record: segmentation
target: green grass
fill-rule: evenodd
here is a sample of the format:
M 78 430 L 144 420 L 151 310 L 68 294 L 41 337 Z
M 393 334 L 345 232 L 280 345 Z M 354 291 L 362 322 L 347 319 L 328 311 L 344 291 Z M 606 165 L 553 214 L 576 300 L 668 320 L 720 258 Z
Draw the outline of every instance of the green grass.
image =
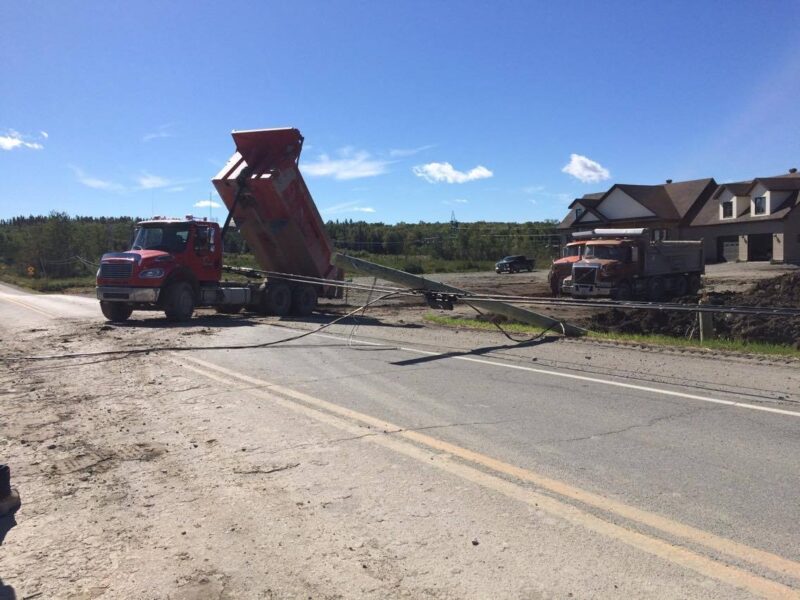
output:
M 61 278 L 33 278 L 19 275 L 6 271 L 0 271 L 0 281 L 40 292 L 49 292 L 53 293 L 62 292 L 66 290 L 79 291 L 90 291 L 94 290 L 95 284 L 95 275 L 89 275 L 77 277 Z
M 462 272 L 493 271 L 495 261 L 465 260 L 448 260 L 436 258 L 428 255 L 398 255 L 376 254 L 360 251 L 349 252 L 345 251 L 343 253 L 382 265 L 416 274 L 449 273 Z M 260 268 L 252 254 L 226 254 L 223 259 L 225 265 L 240 267 Z
M 673 347 L 717 350 L 741 353 L 786 356 L 800 358 L 800 350 L 792 346 L 787 345 L 726 339 L 715 339 L 706 341 L 702 343 L 698 340 L 682 338 L 658 334 L 638 334 L 602 332 L 590 331 L 587 336 L 589 339 L 624 342 Z M 447 327 L 458 327 L 479 330 L 488 330 L 497 331 L 495 325 L 490 322 L 475 319 L 428 314 L 423 317 L 428 322 Z M 541 334 L 543 328 L 520 323 L 504 322 L 500 324 L 504 330 L 513 333 Z
M 450 273 L 461 272 L 494 271 L 495 261 L 485 260 L 448 260 L 437 258 L 427 255 L 399 255 L 375 254 L 362 251 L 342 251 L 346 254 L 382 265 L 416 274 Z

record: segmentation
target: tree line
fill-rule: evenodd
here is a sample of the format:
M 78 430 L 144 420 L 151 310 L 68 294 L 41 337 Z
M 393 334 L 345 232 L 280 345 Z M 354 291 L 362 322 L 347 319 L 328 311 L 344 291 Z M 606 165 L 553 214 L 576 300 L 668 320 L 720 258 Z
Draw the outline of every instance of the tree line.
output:
M 523 254 L 541 259 L 550 258 L 558 251 L 554 222 L 503 223 L 499 222 L 449 223 L 399 223 L 393 225 L 360 221 L 327 221 L 326 228 L 336 249 L 360 255 L 425 256 L 443 260 L 477 261 L 496 260 L 508 254 Z M 54 212 L 45 216 L 22 216 L 0 221 L 0 260 L 4 266 L 20 275 L 57 278 L 72 277 L 93 273 L 100 258 L 106 252 L 123 251 L 129 248 L 136 222 L 142 219 L 134 217 L 95 217 L 71 216 L 64 213 Z M 233 254 L 244 254 L 248 251 L 246 243 L 234 227 L 226 233 L 225 252 Z

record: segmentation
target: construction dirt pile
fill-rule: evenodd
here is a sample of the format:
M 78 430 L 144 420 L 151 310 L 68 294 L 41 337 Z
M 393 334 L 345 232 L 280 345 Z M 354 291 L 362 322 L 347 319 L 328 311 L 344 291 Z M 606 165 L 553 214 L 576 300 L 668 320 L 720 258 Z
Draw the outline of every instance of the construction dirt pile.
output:
M 660 334 L 682 337 L 697 337 L 697 314 L 692 312 L 685 312 L 640 310 L 624 311 L 614 309 L 593 315 L 587 326 L 595 331 Z M 800 348 L 800 318 L 721 315 L 715 315 L 714 324 L 716 335 L 723 338 L 747 341 L 794 345 Z M 747 291 L 738 293 L 727 292 L 707 294 L 708 302 L 713 305 L 761 307 L 787 307 L 800 308 L 800 272 L 793 272 L 774 278 L 760 281 Z M 700 298 L 696 295 L 675 300 L 680 303 L 697 304 Z

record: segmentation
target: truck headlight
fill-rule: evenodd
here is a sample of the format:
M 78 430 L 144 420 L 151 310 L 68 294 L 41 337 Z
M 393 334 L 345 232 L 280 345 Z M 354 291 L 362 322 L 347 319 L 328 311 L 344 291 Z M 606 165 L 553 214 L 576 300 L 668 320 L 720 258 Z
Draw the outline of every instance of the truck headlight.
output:
M 144 279 L 149 278 L 155 279 L 160 278 L 164 276 L 164 269 L 160 268 L 155 268 L 151 269 L 147 269 L 142 271 L 139 275 L 139 277 Z

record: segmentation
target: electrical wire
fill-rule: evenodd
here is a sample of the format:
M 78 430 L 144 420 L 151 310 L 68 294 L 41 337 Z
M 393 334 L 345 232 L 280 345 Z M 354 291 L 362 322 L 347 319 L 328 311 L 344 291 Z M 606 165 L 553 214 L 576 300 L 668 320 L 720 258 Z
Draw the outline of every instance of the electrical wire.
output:
M 600 300 L 587 300 L 518 295 L 494 294 L 484 294 L 458 290 L 448 290 L 447 293 L 463 301 L 467 299 L 527 304 L 543 306 L 577 308 L 611 308 L 633 310 L 648 310 L 724 314 L 773 317 L 800 317 L 800 308 L 790 307 L 768 307 L 732 306 L 705 304 L 688 304 L 636 301 Z M 432 291 L 424 289 L 402 288 L 382 284 L 371 286 L 350 282 L 254 269 L 247 270 L 294 282 L 319 283 L 332 286 L 367 291 L 373 290 L 386 292 L 395 291 L 404 296 L 420 296 Z
M 165 346 L 154 348 L 134 348 L 119 350 L 51 355 L 4 357 L 0 357 L 0 361 L 9 363 L 13 362 L 54 360 L 84 358 L 104 356 L 148 354 L 153 353 L 222 350 L 234 350 L 259 349 L 298 340 L 320 332 L 327 328 L 364 310 L 370 305 L 391 297 L 394 293 L 383 295 L 352 311 L 314 329 L 303 333 L 278 340 L 256 344 L 234 345 L 188 346 Z

